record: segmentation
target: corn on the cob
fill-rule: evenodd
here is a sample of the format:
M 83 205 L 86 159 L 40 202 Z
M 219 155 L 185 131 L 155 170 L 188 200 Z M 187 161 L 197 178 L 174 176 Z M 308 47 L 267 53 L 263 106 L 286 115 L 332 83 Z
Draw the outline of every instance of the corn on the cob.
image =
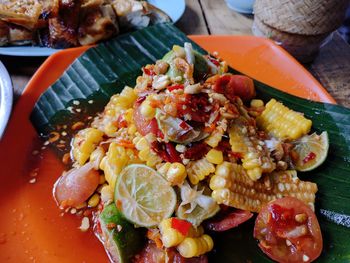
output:
M 121 146 L 114 142 L 109 145 L 108 151 L 106 155 L 102 160 L 100 164 L 100 169 L 104 171 L 106 181 L 110 184 L 113 190 L 117 177 L 123 168 L 127 165 L 133 163 L 138 163 L 140 162 L 131 149 L 127 149 Z
M 307 134 L 310 130 L 312 125 L 312 121 L 305 118 L 302 114 L 289 109 L 281 103 L 276 101 L 275 99 L 271 99 L 266 105 L 265 109 L 262 113 L 257 119 L 257 123 L 260 128 L 264 130 L 269 132 L 275 136 L 282 139 L 290 139 L 294 140 L 299 138 Z
M 242 160 L 243 168 L 246 169 L 247 174 L 252 180 L 256 181 L 261 177 L 263 173 L 268 173 L 273 171 L 276 166 L 270 157 L 269 153 L 263 146 L 259 145 L 259 141 L 256 137 L 248 135 L 248 131 L 249 127 L 244 124 L 244 121 L 238 120 L 232 123 L 229 132 L 230 141 L 232 152 L 239 153 L 243 156 Z M 252 132 L 255 132 L 254 128 Z
M 125 87 L 121 93 L 116 95 L 112 96 L 110 100 L 106 106 L 102 115 L 93 121 L 92 126 L 98 128 L 104 132 L 104 133 L 110 137 L 115 137 L 116 133 L 119 129 L 120 122 L 119 124 L 118 118 L 122 115 L 124 119 L 128 122 L 128 128 L 133 122 L 132 116 L 133 111 L 132 107 L 137 97 L 135 90 L 129 87 Z
M 213 164 L 209 162 L 206 158 L 203 158 L 198 160 L 189 162 L 186 167 L 189 180 L 194 185 L 198 184 L 203 179 L 210 174 L 215 172 L 215 168 Z
M 145 162 L 147 166 L 149 166 L 153 168 L 158 164 L 162 163 L 162 159 L 151 149 L 149 144 L 145 137 L 136 137 L 133 141 L 135 144 L 136 149 L 139 151 L 138 154 L 139 159 Z
M 159 173 L 163 175 L 171 184 L 172 185 L 179 185 L 183 183 L 187 175 L 186 167 L 182 164 L 177 162 L 173 163 L 167 162 L 157 169 Z
M 164 246 L 168 248 L 171 247 L 176 246 L 182 242 L 186 237 L 181 233 L 175 229 L 171 227 L 172 218 L 167 218 L 169 219 L 165 219 L 159 224 L 159 228 L 161 232 L 161 239 L 163 243 Z
M 80 164 L 78 165 L 82 165 L 89 159 L 90 155 L 94 150 L 99 142 L 102 141 L 103 133 L 103 132 L 97 129 L 93 128 L 87 128 L 78 132 L 73 141 L 73 156 L 75 160 Z
M 223 162 L 223 153 L 220 151 L 215 149 L 211 149 L 206 155 L 206 159 L 211 163 L 215 164 L 219 164 Z
M 287 196 L 292 196 L 297 198 L 313 207 L 317 190 L 317 185 L 314 183 L 306 182 L 299 180 L 294 170 L 274 172 L 265 176 L 262 180 L 256 181 L 251 180 L 246 174 L 246 172 L 241 165 L 225 162 L 222 164 L 217 166 L 215 175 L 211 178 L 210 187 L 213 190 L 212 195 L 213 199 L 219 204 L 223 204 L 237 208 L 254 212 L 259 212 L 262 207 L 270 201 Z
M 222 139 L 223 133 L 224 135 L 224 131 L 221 127 L 217 127 L 205 141 L 207 144 L 213 148 L 217 147 Z
M 212 238 L 208 235 L 205 234 L 201 236 L 196 238 L 188 237 L 183 240 L 177 247 L 177 249 L 182 256 L 186 258 L 188 258 L 197 257 L 206 253 L 212 250 L 214 244 Z

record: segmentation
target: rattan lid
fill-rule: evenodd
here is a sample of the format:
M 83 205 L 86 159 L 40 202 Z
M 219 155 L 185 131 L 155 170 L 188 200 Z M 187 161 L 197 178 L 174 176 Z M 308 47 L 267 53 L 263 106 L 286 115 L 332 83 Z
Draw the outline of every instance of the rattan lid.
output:
M 254 13 L 263 23 L 279 30 L 291 33 L 309 35 L 318 35 L 331 32 L 338 28 L 344 20 L 346 9 L 350 1 L 348 0 L 256 0 L 254 8 Z

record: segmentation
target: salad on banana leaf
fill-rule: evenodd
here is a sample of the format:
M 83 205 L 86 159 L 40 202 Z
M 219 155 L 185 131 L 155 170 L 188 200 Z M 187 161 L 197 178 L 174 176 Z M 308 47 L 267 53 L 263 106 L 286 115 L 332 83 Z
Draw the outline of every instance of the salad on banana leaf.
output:
M 176 46 L 161 59 L 150 65 L 145 65 L 134 87 L 125 87 L 122 92 L 111 97 L 103 112 L 97 115 L 89 126 L 78 131 L 73 138 L 71 151 L 72 169 L 62 175 L 57 181 L 54 188 L 54 197 L 61 209 L 92 210 L 95 233 L 104 245 L 111 262 L 208 262 L 207 256 L 215 247 L 214 232 L 228 231 L 251 219 L 257 213 L 254 230 L 254 235 L 261 250 L 270 258 L 279 262 L 312 262 L 319 256 L 322 250 L 322 236 L 317 219 L 313 211 L 317 187 L 315 183 L 300 180 L 296 173 L 314 169 L 326 159 L 328 148 L 328 132 L 309 134 L 313 123 L 300 113 L 290 109 L 274 99 L 265 102 L 256 97 L 253 79 L 246 76 L 228 73 L 227 63 L 216 56 L 198 54 L 189 42 L 184 47 Z

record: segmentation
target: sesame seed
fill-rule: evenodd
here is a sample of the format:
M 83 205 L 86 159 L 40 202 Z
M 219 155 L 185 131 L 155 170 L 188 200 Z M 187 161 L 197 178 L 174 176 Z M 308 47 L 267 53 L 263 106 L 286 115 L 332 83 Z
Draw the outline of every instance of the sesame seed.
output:
M 76 109 L 77 112 L 81 112 L 81 109 L 79 108 Z
M 43 145 L 47 146 L 47 144 L 48 146 L 50 142 L 48 140 L 44 142 Z
M 70 211 L 71 214 L 76 214 L 77 210 L 78 209 L 72 208 Z
M 305 262 L 309 261 L 310 258 L 306 255 L 303 255 L 303 261 Z
M 64 131 L 60 134 L 63 136 L 66 136 L 67 134 L 68 133 Z
M 89 104 L 93 104 L 94 101 L 93 100 L 89 100 L 88 102 Z
M 290 240 L 286 239 L 286 244 L 287 246 L 291 246 L 292 244 Z
M 40 150 L 45 150 L 47 148 L 44 146 L 40 148 L 42 149 Z
M 39 152 L 38 150 L 34 150 L 32 153 L 32 155 L 36 155 L 40 153 Z
M 121 225 L 117 225 L 117 229 L 119 233 L 122 229 L 122 226 Z
M 90 226 L 90 222 L 88 217 L 83 217 L 81 224 L 79 228 L 82 232 L 86 232 L 89 228 Z
M 79 105 L 81 103 L 79 101 L 75 100 L 73 102 L 74 105 Z
M 33 178 L 29 180 L 30 181 L 28 182 L 32 184 L 36 182 L 36 178 Z

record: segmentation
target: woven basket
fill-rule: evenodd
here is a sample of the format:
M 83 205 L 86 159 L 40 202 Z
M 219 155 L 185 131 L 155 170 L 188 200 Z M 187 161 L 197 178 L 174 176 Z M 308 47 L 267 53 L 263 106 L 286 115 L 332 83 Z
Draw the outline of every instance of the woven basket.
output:
M 346 9 L 349 3 L 349 0 L 256 0 L 254 8 L 255 16 L 259 18 L 264 24 L 284 32 L 306 35 L 319 35 L 332 32 L 340 26 L 344 20 Z
M 254 35 L 261 36 L 269 37 L 285 49 L 298 60 L 303 63 L 307 63 L 312 61 L 318 53 L 319 48 L 323 41 L 327 38 L 328 34 L 312 35 L 306 35 L 294 34 L 281 31 L 269 26 L 262 22 L 259 18 L 255 17 L 254 21 L 253 30 Z

